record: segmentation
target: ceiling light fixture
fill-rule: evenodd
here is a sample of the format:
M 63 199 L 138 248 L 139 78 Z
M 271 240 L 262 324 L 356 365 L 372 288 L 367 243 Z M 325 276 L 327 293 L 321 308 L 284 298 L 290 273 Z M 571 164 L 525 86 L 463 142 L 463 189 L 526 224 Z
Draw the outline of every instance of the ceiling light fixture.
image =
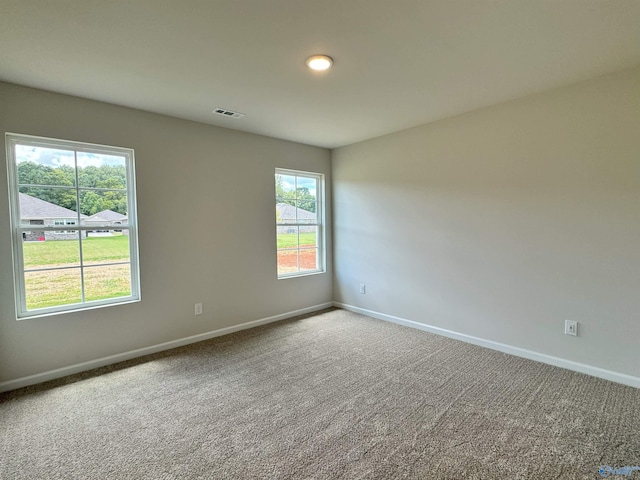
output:
M 318 71 L 323 71 L 327 70 L 331 67 L 333 63 L 333 59 L 326 55 L 314 55 L 306 59 L 306 64 L 310 69 Z

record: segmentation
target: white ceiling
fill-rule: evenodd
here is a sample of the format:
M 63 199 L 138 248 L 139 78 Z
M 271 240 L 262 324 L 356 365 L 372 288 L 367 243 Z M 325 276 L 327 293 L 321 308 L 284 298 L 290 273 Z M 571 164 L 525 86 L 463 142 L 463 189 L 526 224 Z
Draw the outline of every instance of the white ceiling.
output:
M 0 0 L 0 79 L 11 82 L 294 141 L 333 148 L 559 86 L 640 64 L 640 0 L 57 0 Z M 334 69 L 321 75 L 305 69 L 305 57 L 321 52 L 335 58 Z M 225 118 L 211 113 L 218 106 L 247 114 L 241 119 Z

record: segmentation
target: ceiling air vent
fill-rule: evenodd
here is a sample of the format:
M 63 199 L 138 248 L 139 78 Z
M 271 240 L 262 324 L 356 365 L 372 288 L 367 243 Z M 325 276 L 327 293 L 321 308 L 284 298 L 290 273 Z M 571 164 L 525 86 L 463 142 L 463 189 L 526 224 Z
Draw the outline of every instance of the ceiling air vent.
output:
M 213 113 L 223 116 L 233 118 L 240 118 L 244 116 L 245 116 L 245 114 L 237 112 L 222 108 L 217 108 L 215 109 L 214 109 Z

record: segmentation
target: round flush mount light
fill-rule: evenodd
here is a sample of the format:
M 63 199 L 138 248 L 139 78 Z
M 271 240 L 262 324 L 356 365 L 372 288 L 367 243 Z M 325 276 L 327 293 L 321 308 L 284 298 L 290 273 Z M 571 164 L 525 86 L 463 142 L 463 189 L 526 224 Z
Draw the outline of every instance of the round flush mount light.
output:
M 310 69 L 318 71 L 323 71 L 327 70 L 331 67 L 333 63 L 333 59 L 326 55 L 314 55 L 306 59 L 306 64 Z

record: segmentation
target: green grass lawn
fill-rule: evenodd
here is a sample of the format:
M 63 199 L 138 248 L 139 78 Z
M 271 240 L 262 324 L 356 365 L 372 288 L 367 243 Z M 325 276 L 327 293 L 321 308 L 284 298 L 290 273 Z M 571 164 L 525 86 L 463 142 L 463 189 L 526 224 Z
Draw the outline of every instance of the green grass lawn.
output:
M 283 234 L 279 233 L 277 236 L 277 249 L 285 248 L 298 247 L 298 234 Z M 309 232 L 307 233 L 300 233 L 300 246 L 315 246 L 317 242 L 316 241 L 316 232 Z
M 56 265 L 79 265 L 79 245 L 77 240 L 50 240 L 42 242 L 23 242 L 25 269 Z M 98 263 L 122 260 L 129 260 L 129 238 L 125 235 L 109 237 L 89 237 L 83 240 L 83 255 L 85 264 Z
M 83 240 L 82 245 L 84 264 L 84 282 L 85 300 L 88 301 L 127 296 L 131 294 L 130 278 L 130 268 L 128 264 L 91 267 L 92 264 L 119 262 L 127 262 L 129 258 L 129 238 L 124 235 L 105 237 L 89 237 Z M 79 303 L 82 298 L 81 272 L 79 268 L 25 272 L 25 286 L 27 302 L 27 308 L 32 309 Z M 55 266 L 79 266 L 79 241 L 69 240 L 51 240 L 42 242 L 23 242 L 25 269 L 43 268 Z
M 23 242 L 25 269 L 56 265 L 79 265 L 79 246 L 77 241 L 71 240 L 51 240 L 43 242 Z M 83 254 L 85 264 L 96 263 L 107 263 L 111 261 L 125 260 L 129 259 L 129 246 L 128 237 L 123 235 L 108 237 L 89 237 L 83 240 Z M 298 246 L 298 234 L 277 234 L 277 249 L 289 248 Z M 315 232 L 300 233 L 300 246 L 316 246 L 316 240 Z

